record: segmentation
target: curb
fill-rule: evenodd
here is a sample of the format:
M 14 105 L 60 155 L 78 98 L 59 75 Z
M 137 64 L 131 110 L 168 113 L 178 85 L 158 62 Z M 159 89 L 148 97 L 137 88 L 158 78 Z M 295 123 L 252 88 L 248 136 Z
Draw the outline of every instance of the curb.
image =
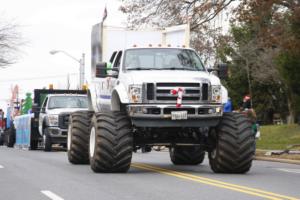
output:
M 291 164 L 295 164 L 300 165 L 300 161 L 299 160 L 283 159 L 273 158 L 269 157 L 255 156 L 255 158 L 253 159 L 257 160 L 266 161 L 275 162 L 286 163 Z

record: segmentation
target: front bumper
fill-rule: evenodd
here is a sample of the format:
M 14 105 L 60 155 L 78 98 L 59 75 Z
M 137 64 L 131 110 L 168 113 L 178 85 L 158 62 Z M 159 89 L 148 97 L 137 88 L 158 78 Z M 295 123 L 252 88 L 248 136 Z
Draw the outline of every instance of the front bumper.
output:
M 52 143 L 67 143 L 67 129 L 61 129 L 58 127 L 49 127 L 48 129 L 51 139 Z
M 210 127 L 215 126 L 218 124 L 223 112 L 222 106 L 220 104 L 212 105 L 211 104 L 205 105 L 184 105 L 180 108 L 176 108 L 176 106 L 172 105 L 157 105 L 147 104 L 141 105 L 128 105 L 127 108 L 129 115 L 131 118 L 134 125 L 138 127 Z M 187 119 L 183 120 L 172 120 L 172 111 L 187 111 Z

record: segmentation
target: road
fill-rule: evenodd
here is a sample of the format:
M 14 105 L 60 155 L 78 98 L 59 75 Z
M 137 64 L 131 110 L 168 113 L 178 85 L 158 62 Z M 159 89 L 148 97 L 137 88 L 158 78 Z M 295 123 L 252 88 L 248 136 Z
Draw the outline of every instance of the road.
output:
M 66 152 L 62 151 L 51 152 L 35 151 L 29 151 L 0 147 L 0 200 L 45 200 L 49 199 L 58 200 L 130 200 L 134 199 L 145 200 L 157 200 L 164 199 L 181 200 L 185 199 L 190 200 L 214 200 L 218 199 L 226 200 L 241 199 L 245 200 L 266 199 L 300 199 L 300 165 L 296 165 L 261 161 L 254 161 L 253 166 L 250 172 L 244 175 L 224 174 L 215 174 L 210 170 L 207 158 L 200 166 L 175 166 L 171 164 L 169 157 L 168 152 L 135 153 L 133 157 L 133 162 L 132 166 L 127 174 L 97 174 L 93 173 L 88 165 L 71 165 L 67 160 Z

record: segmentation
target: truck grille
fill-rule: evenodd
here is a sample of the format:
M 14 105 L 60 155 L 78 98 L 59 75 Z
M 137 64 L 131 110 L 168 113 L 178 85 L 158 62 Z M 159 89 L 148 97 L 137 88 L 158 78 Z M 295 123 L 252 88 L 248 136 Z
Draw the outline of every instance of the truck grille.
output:
M 175 95 L 171 94 L 171 90 L 175 89 L 180 87 L 180 88 L 184 89 L 183 97 L 182 99 L 183 103 L 193 103 L 201 101 L 208 101 L 209 99 L 209 84 L 207 83 L 155 83 L 157 84 L 151 83 L 147 83 L 146 86 L 146 101 L 151 102 L 151 101 L 155 102 L 168 103 L 175 103 L 177 100 L 177 95 Z
M 59 128 L 63 129 L 67 129 L 68 128 L 69 118 L 70 114 L 60 114 L 59 117 Z

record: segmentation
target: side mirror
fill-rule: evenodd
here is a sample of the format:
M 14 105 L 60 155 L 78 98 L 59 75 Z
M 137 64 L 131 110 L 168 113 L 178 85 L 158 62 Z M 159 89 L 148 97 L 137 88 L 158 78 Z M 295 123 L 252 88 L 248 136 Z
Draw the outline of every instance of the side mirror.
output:
M 111 69 L 111 70 L 107 72 L 107 77 L 117 78 L 119 73 L 118 74 L 118 70 Z
M 224 63 L 222 64 L 218 64 L 217 67 L 217 72 L 219 73 L 217 73 L 219 78 L 222 79 L 227 79 L 228 77 L 228 65 Z
M 110 77 L 117 78 L 119 73 L 119 69 L 117 68 L 108 68 L 108 66 L 106 66 L 110 63 L 102 62 L 104 63 L 98 63 L 96 66 L 96 72 L 95 76 L 98 78 L 103 78 Z
M 101 63 L 96 64 L 96 68 L 95 75 L 96 78 L 103 78 L 107 77 L 107 63 L 105 62 Z

